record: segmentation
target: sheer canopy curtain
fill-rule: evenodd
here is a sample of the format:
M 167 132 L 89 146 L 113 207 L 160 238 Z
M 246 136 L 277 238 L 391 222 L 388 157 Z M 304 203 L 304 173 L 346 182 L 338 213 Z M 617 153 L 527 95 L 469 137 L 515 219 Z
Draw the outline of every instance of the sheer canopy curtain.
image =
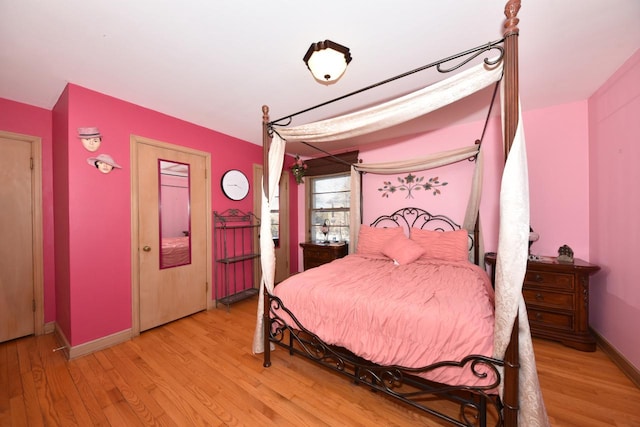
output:
M 500 195 L 500 219 L 495 281 L 496 301 L 494 335 L 494 357 L 503 359 L 508 345 L 516 316 L 519 320 L 518 328 L 520 365 L 519 376 L 519 400 L 520 410 L 518 414 L 519 425 L 537 427 L 550 426 L 539 384 L 532 341 L 524 298 L 522 294 L 522 287 L 527 265 L 529 236 L 529 197 L 528 174 L 525 140 L 520 108 L 518 108 L 518 124 L 512 145 L 503 172 Z
M 279 128 L 273 135 L 269 156 L 269 177 L 280 177 L 285 150 L 285 141 L 303 141 L 311 143 L 318 143 L 362 135 L 396 125 L 421 116 L 465 97 L 499 80 L 502 74 L 502 61 L 498 65 L 490 67 L 483 63 L 428 87 L 385 103 L 335 118 L 289 128 Z M 508 298 L 497 296 L 496 317 L 496 337 L 508 336 L 519 308 L 505 307 L 513 302 L 511 295 L 521 294 L 522 280 L 526 266 L 520 259 L 527 251 L 517 253 L 499 246 L 499 252 L 505 256 L 498 258 L 496 294 L 507 293 Z M 522 244 L 523 230 L 527 230 L 526 241 L 528 245 L 528 185 L 526 179 L 526 157 L 516 155 L 514 161 L 518 161 L 512 168 L 517 169 L 522 179 L 511 181 L 504 179 L 503 184 L 514 185 L 509 197 L 501 198 L 501 224 L 505 212 L 513 208 L 510 203 L 519 198 L 526 199 L 526 215 L 514 215 L 513 222 L 504 231 L 501 225 L 500 234 L 515 231 L 515 235 L 508 239 L 511 247 L 520 248 Z M 260 293 L 261 297 L 265 288 L 271 293 L 274 285 L 275 254 L 270 227 L 261 226 L 261 260 L 263 271 Z M 526 366 L 533 366 L 534 382 L 529 375 L 520 387 L 521 402 L 525 401 L 523 395 L 529 393 L 528 399 L 538 403 L 534 407 L 544 410 L 535 372 L 535 359 Z M 259 353 L 264 351 L 263 300 L 257 307 L 257 319 L 252 351 Z M 269 202 L 272 196 L 271 181 L 277 181 L 273 178 L 270 182 L 270 195 L 263 195 L 262 218 L 268 218 Z M 524 333 L 520 343 L 532 348 L 530 334 Z M 521 330 L 528 329 L 526 314 L 521 315 Z M 520 413 L 531 421 L 537 418 L 538 411 L 533 414 Z M 352 203 L 351 216 L 360 211 Z M 525 352 L 524 357 L 532 357 L 534 352 Z M 500 349 L 503 343 L 495 342 L 495 348 Z M 523 425 L 543 425 L 540 421 Z M 520 131 L 521 142 L 524 147 L 524 139 Z M 468 153 L 463 150 L 462 155 L 469 157 Z M 528 410 L 521 404 L 523 410 Z
M 446 79 L 412 93 L 378 105 L 341 116 L 295 127 L 282 127 L 273 132 L 269 155 L 268 177 L 280 177 L 284 160 L 286 142 L 303 141 L 311 143 L 319 143 L 363 135 L 387 128 L 427 114 L 440 108 L 474 93 L 501 79 L 503 64 L 501 60 L 498 64 L 491 66 L 482 63 Z M 274 284 L 275 266 L 275 250 L 270 228 L 262 220 L 260 239 L 262 278 L 260 284 L 260 293 L 261 297 L 265 288 L 272 294 Z M 260 353 L 264 351 L 263 331 L 265 326 L 263 322 L 263 303 L 258 303 L 256 329 L 253 342 L 253 353 Z M 271 195 L 262 195 L 262 218 L 269 218 L 269 203 Z M 276 179 L 269 179 L 270 193 L 272 185 L 277 185 Z M 353 204 L 351 208 L 351 218 L 355 213 Z
M 353 164 L 351 170 L 351 188 L 350 237 L 350 254 L 355 251 L 361 220 L 361 212 L 360 199 L 362 172 L 378 174 L 396 174 L 428 170 L 451 164 L 474 157 L 476 157 L 475 166 L 469 199 L 462 228 L 470 232 L 474 230 L 479 208 L 482 189 L 483 156 L 479 144 L 474 145 L 433 154 L 422 158 L 399 161 L 370 164 Z M 483 246 L 481 238 L 479 242 L 475 242 L 481 250 L 481 257 L 483 257 Z M 470 251 L 471 258 L 474 251 Z

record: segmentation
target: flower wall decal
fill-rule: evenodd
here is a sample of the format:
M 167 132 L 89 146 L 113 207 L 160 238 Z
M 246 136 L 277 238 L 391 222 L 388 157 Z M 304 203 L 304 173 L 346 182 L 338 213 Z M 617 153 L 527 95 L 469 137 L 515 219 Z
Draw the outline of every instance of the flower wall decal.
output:
M 446 186 L 448 182 L 440 182 L 438 177 L 429 178 L 425 183 L 425 177 L 418 177 L 410 173 L 410 174 L 405 177 L 397 177 L 397 183 L 393 183 L 390 181 L 383 181 L 384 186 L 377 190 L 383 193 L 382 196 L 388 198 L 389 195 L 399 191 L 406 192 L 406 199 L 414 198 L 412 192 L 422 190 L 426 190 L 431 191 L 434 196 L 442 193 L 438 187 Z
M 303 183 L 303 178 L 306 172 L 307 168 L 307 164 L 297 155 L 296 155 L 294 163 L 290 167 L 295 179 L 297 184 Z

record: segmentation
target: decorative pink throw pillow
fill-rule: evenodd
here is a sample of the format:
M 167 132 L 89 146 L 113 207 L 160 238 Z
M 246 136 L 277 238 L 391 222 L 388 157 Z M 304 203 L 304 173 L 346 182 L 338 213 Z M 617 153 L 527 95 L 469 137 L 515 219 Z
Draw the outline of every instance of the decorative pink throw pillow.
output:
M 420 245 L 423 249 L 424 253 L 421 257 L 424 259 L 439 259 L 451 261 L 461 261 L 468 260 L 468 251 L 469 239 L 467 231 L 463 229 L 459 230 L 445 232 L 412 228 L 410 239 Z
M 394 236 L 386 242 L 383 248 L 382 253 L 393 260 L 399 265 L 405 265 L 413 262 L 420 258 L 425 252 L 422 247 L 402 234 L 403 235 Z
M 397 236 L 404 236 L 404 232 L 402 228 L 398 227 L 388 228 L 377 228 L 365 225 L 361 225 L 358 237 L 357 248 L 356 253 L 361 254 L 371 254 L 376 255 L 383 254 L 382 250 L 387 241 L 392 237 Z

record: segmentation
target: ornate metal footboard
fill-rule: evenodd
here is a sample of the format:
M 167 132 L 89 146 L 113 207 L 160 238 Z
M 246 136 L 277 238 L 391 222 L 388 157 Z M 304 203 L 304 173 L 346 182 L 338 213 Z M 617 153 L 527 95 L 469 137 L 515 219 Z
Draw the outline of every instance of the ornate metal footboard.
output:
M 406 368 L 398 366 L 379 366 L 355 355 L 344 348 L 327 344 L 301 324 L 292 312 L 287 309 L 278 297 L 268 294 L 269 320 L 267 328 L 270 341 L 288 350 L 291 355 L 297 354 L 305 357 L 325 367 L 349 377 L 357 384 L 365 384 L 372 389 L 380 392 L 457 426 L 487 426 L 489 414 L 493 414 L 497 425 L 503 425 L 502 410 L 503 406 L 499 397 L 494 393 L 501 381 L 500 367 L 505 366 L 503 361 L 478 355 L 470 355 L 459 361 L 445 361 L 419 368 Z M 458 385 L 454 386 L 428 381 L 419 376 L 446 366 L 466 369 L 478 378 L 494 378 L 488 384 L 473 386 Z M 448 400 L 454 403 L 453 410 L 446 414 L 427 405 L 435 398 Z M 265 347 L 265 366 L 270 365 L 269 346 Z M 288 324 L 280 315 L 285 312 L 293 321 L 293 325 Z

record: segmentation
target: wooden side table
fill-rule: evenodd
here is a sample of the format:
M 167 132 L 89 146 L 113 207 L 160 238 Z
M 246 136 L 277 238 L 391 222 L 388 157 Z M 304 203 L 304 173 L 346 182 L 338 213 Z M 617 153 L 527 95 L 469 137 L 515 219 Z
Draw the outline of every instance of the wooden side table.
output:
M 343 242 L 339 243 L 327 243 L 329 244 L 312 242 L 307 242 L 299 244 L 303 249 L 303 265 L 305 270 L 325 264 L 339 258 L 346 256 L 348 252 L 348 244 Z
M 595 351 L 596 347 L 595 339 L 589 328 L 589 277 L 600 269 L 600 267 L 576 258 L 573 263 L 560 263 L 553 257 L 541 257 L 540 260 L 528 261 L 523 287 L 523 293 L 528 315 L 532 336 L 554 340 L 561 342 L 565 345 L 583 351 Z M 491 267 L 491 278 L 495 281 L 495 273 L 496 253 L 488 253 L 485 257 L 485 264 Z

